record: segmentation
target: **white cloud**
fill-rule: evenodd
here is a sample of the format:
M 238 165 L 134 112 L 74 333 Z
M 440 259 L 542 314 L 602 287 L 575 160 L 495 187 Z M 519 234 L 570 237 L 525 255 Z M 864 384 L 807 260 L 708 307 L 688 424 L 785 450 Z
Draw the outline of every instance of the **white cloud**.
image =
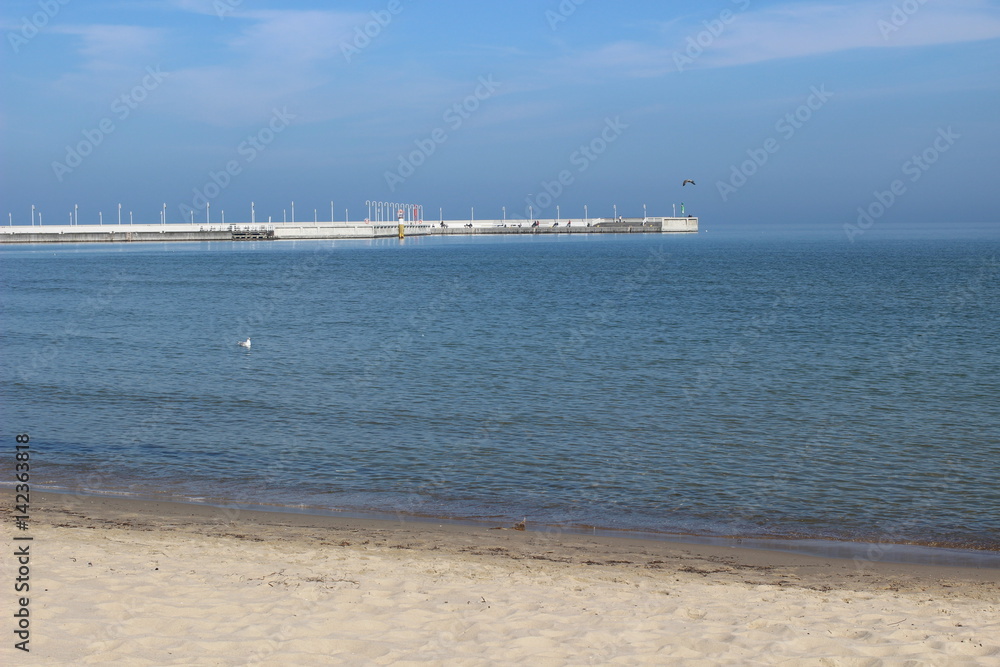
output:
M 282 11 L 233 12 L 227 15 L 224 23 L 227 33 L 221 38 L 222 50 L 213 57 L 214 62 L 177 69 L 171 73 L 171 112 L 197 121 L 226 126 L 257 122 L 269 113 L 272 106 L 287 103 L 290 97 L 309 93 L 328 85 L 338 77 L 347 64 L 340 45 L 353 38 L 355 28 L 372 19 L 368 14 L 324 11 Z
M 81 58 L 80 69 L 93 72 L 123 71 L 135 69 L 137 63 L 148 64 L 149 60 L 158 50 L 163 40 L 163 33 L 160 29 L 137 26 L 96 24 L 95 25 L 61 26 L 53 27 L 51 31 L 75 36 L 79 38 L 78 54 Z
M 683 69 L 735 66 L 780 59 L 810 57 L 850 50 L 932 46 L 1000 38 L 1000 9 L 993 3 L 980 0 L 954 0 L 948 3 L 892 2 L 826 2 L 790 3 L 739 12 L 736 4 L 727 9 L 733 14 L 724 24 L 717 12 L 656 24 L 657 40 L 636 39 L 613 42 L 560 58 L 554 69 L 566 78 L 604 79 L 614 77 L 639 78 L 664 75 L 678 70 L 676 57 L 688 57 Z M 893 8 L 904 6 L 917 8 L 909 14 Z M 710 32 L 705 22 L 715 25 L 716 35 Z
M 723 32 L 706 49 L 698 64 L 705 66 L 730 66 L 783 58 L 805 57 L 862 48 L 919 47 L 1000 38 L 1000 12 L 988 3 L 976 1 L 919 4 L 917 0 L 910 3 L 828 3 L 786 4 L 736 15 Z M 905 4 L 917 8 L 912 13 L 894 12 L 893 8 Z

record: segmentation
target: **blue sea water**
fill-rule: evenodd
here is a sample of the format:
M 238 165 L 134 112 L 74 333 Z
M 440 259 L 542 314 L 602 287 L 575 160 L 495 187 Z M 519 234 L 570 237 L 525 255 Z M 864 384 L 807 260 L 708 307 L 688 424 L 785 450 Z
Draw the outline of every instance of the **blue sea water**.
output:
M 3 439 L 31 433 L 33 487 L 155 497 L 511 522 L 527 517 L 532 524 L 704 535 L 906 542 L 1000 551 L 1000 239 L 829 239 L 702 235 L 610 235 L 411 238 L 407 240 L 11 246 L 0 248 Z M 234 344 L 250 336 L 249 351 Z

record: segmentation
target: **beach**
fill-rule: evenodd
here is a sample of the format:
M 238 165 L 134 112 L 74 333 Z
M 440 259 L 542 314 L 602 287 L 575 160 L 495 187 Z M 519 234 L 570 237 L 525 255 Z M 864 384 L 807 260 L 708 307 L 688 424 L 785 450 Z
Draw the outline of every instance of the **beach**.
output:
M 763 550 L 575 534 L 501 526 L 483 526 L 319 516 L 118 498 L 34 493 L 29 530 L 15 533 L 10 515 L 3 522 L 6 546 L 30 544 L 30 654 L 13 649 L 10 632 L 3 654 L 21 664 L 237 665 L 250 664 L 782 664 L 872 665 L 877 664 L 1000 664 L 1000 571 L 823 558 Z M 4 581 L 16 577 L 14 559 L 4 558 Z

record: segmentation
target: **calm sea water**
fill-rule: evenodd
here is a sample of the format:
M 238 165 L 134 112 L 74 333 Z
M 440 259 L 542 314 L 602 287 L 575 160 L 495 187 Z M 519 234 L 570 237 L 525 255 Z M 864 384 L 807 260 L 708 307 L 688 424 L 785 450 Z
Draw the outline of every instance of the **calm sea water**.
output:
M 715 535 L 816 537 L 1000 549 L 1000 241 L 725 239 L 702 234 L 418 239 L 378 241 L 25 246 L 0 248 L 3 432 L 12 446 L 14 433 L 31 433 L 35 487 L 485 520 Z M 249 335 L 252 349 L 235 346 Z

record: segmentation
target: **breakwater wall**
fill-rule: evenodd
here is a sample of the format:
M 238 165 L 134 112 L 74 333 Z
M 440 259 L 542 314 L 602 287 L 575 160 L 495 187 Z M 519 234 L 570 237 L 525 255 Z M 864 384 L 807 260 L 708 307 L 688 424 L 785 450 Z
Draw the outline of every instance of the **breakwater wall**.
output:
M 0 227 L 0 243 L 115 243 L 183 241 L 300 240 L 388 238 L 399 237 L 399 224 L 395 222 L 363 223 L 274 223 L 262 224 L 240 223 L 225 225 L 174 224 L 170 225 L 147 224 L 115 226 L 73 225 L 20 226 Z M 648 233 L 692 233 L 698 231 L 698 217 L 682 218 L 633 218 L 577 220 L 539 220 L 536 225 L 526 221 L 482 220 L 459 220 L 404 223 L 404 236 L 508 234 Z

